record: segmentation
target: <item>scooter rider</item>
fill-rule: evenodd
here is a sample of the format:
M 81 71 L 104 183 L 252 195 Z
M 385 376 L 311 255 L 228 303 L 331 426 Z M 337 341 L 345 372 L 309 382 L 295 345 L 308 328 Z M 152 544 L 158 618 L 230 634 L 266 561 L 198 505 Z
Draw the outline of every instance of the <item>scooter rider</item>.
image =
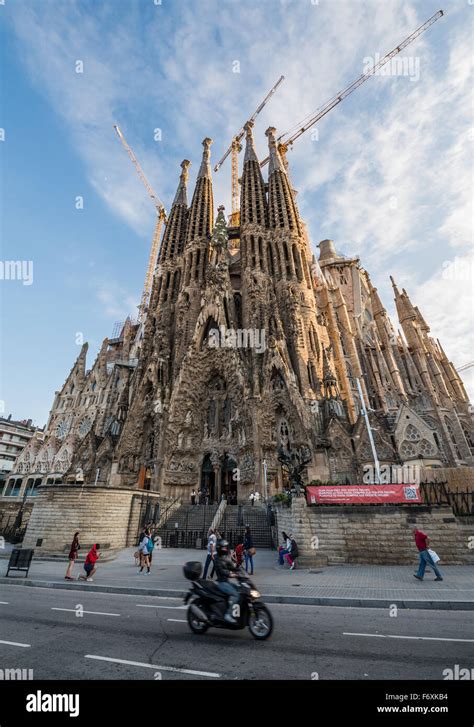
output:
M 240 594 L 238 585 L 230 581 L 236 577 L 236 572 L 238 568 L 229 555 L 229 545 L 228 541 L 224 539 L 219 539 L 216 544 L 217 556 L 215 563 L 215 569 L 217 577 L 217 586 L 228 598 L 228 608 L 225 617 L 226 621 L 233 624 L 238 623 L 232 614 L 232 607 L 238 603 Z

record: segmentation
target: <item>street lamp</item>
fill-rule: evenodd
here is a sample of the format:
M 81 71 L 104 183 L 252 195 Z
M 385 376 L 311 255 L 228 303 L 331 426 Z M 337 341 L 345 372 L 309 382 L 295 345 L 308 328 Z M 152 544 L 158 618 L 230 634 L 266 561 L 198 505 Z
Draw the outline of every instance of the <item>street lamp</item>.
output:
M 359 378 L 355 379 L 361 403 L 362 407 L 361 413 L 364 418 L 366 425 L 371 448 L 374 461 L 376 476 L 376 484 L 380 484 L 381 477 L 380 474 L 380 465 L 376 450 L 373 436 L 367 409 L 364 397 Z

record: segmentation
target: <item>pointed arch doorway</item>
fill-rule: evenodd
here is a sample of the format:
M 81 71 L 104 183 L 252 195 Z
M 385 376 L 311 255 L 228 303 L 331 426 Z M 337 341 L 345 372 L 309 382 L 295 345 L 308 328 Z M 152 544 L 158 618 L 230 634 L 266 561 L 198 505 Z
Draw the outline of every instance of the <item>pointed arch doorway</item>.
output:
M 201 471 L 201 478 L 200 487 L 202 492 L 207 494 L 209 498 L 209 503 L 213 503 L 217 500 L 217 496 L 215 478 L 215 472 L 211 460 L 210 454 L 206 454 L 203 460 Z
M 227 454 L 224 457 L 221 472 L 221 494 L 224 494 L 229 505 L 237 504 L 238 500 L 238 480 L 234 478 L 235 472 L 237 468 L 237 463 L 231 455 Z

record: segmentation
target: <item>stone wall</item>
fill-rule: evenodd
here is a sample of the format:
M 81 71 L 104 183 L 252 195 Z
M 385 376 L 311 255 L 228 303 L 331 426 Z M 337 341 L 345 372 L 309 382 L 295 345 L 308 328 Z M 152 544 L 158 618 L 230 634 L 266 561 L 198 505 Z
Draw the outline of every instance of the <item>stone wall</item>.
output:
M 299 547 L 301 565 L 376 564 L 381 565 L 416 564 L 417 554 L 413 539 L 412 530 L 417 527 L 430 536 L 432 546 L 441 558 L 441 564 L 474 564 L 474 547 L 469 548 L 469 543 L 474 544 L 474 520 L 470 518 L 455 518 L 450 507 L 408 506 L 352 506 L 308 507 L 304 498 L 294 499 L 291 508 L 279 507 L 278 512 L 278 528 L 280 538 L 282 530 L 293 533 Z
M 81 555 L 85 555 L 86 548 L 96 542 L 100 543 L 104 558 L 113 557 L 119 549 L 135 545 L 143 501 L 148 499 L 154 504 L 157 500 L 164 507 L 163 499 L 156 493 L 127 489 L 92 486 L 42 486 L 35 500 L 34 507 L 23 542 L 23 547 L 35 547 L 35 555 L 67 555 L 75 530 L 80 530 Z M 37 539 L 42 539 L 42 545 L 37 545 Z

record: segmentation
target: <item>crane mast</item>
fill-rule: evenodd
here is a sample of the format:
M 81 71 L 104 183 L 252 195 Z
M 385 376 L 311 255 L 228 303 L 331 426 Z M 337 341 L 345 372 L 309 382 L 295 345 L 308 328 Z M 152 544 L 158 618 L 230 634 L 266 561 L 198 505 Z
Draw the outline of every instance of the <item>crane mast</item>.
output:
M 287 132 L 278 137 L 278 147 L 286 168 L 287 167 L 286 154 L 289 147 L 303 134 L 371 77 L 383 66 L 406 47 L 413 42 L 424 32 L 440 18 L 444 15 L 443 10 L 439 10 L 396 47 L 348 86 L 322 106 L 306 123 L 301 125 L 290 137 L 288 132 Z M 261 167 L 265 166 L 269 161 L 268 155 L 260 164 Z
M 118 125 L 114 125 L 114 128 L 129 157 L 134 165 L 137 172 L 156 208 L 157 216 L 147 268 L 141 300 L 139 307 L 138 322 L 141 323 L 144 321 L 146 309 L 151 291 L 153 281 L 153 277 L 158 257 L 161 235 L 163 226 L 166 222 L 166 212 L 163 204 L 150 185 L 135 155 L 125 139 Z

